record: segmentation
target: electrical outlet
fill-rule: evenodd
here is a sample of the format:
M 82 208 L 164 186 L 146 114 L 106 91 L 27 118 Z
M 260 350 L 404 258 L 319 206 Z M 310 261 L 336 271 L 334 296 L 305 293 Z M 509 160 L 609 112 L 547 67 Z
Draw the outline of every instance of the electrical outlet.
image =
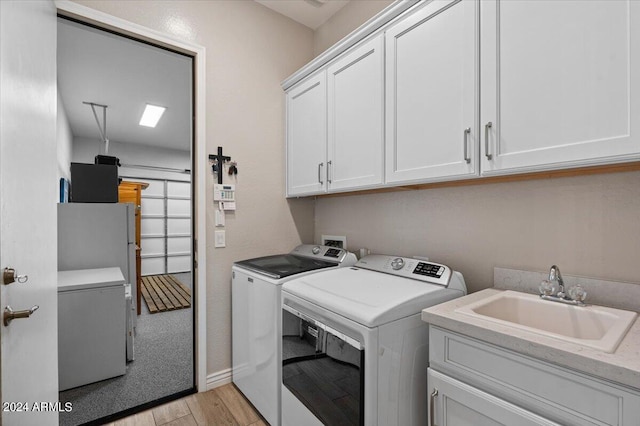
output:
M 226 247 L 226 231 L 224 230 L 218 230 L 216 231 L 215 232 L 215 242 L 214 247 L 217 248 L 221 248 Z

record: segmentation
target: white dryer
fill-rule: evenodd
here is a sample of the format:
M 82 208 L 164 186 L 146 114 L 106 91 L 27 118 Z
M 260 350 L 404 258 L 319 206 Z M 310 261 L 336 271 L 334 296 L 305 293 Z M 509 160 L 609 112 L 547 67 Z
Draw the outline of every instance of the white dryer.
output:
M 295 278 L 331 268 L 354 265 L 356 261 L 355 255 L 340 248 L 316 245 L 300 245 L 289 253 L 263 257 L 236 262 L 232 269 L 232 377 L 235 384 L 270 424 L 275 426 L 280 424 L 280 386 L 281 360 L 280 355 L 281 287 L 283 283 Z
M 353 267 L 322 271 L 312 275 L 299 277 L 284 284 L 282 290 L 282 424 L 287 426 L 348 424 L 373 426 L 412 425 L 426 425 L 426 398 L 428 355 L 428 325 L 419 317 L 422 309 L 466 294 L 466 287 L 462 275 L 441 264 L 415 259 L 381 255 L 371 255 L 362 259 Z

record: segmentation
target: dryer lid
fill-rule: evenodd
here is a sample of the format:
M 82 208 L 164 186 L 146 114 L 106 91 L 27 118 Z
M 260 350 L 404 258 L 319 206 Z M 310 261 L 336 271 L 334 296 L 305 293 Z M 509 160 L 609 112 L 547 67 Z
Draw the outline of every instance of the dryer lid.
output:
M 375 327 L 402 318 L 419 313 L 425 308 L 463 295 L 462 291 L 447 288 L 439 285 L 370 270 L 350 267 L 323 271 L 310 275 L 297 278 L 284 284 L 282 290 L 315 304 L 368 327 Z

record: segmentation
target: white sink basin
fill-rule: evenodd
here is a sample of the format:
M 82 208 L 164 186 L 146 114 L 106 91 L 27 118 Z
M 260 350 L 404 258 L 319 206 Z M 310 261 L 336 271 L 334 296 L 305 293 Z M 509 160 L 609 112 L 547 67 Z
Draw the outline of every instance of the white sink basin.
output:
M 637 313 L 628 311 L 605 307 L 590 305 L 584 307 L 567 305 L 560 303 L 541 299 L 535 295 L 511 291 L 505 291 L 474 303 L 458 308 L 456 312 L 562 340 L 578 344 L 610 353 L 614 352 L 635 320 Z

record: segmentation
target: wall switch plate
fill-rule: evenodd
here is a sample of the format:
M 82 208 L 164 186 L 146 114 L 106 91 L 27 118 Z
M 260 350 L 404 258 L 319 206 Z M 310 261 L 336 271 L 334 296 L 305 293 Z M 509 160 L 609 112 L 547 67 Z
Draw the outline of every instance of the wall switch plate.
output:
M 221 248 L 226 247 L 226 231 L 224 230 L 218 230 L 216 231 L 215 232 L 215 242 L 214 247 L 217 248 Z
M 215 226 L 218 227 L 224 227 L 225 225 L 225 212 L 222 210 L 215 210 Z

